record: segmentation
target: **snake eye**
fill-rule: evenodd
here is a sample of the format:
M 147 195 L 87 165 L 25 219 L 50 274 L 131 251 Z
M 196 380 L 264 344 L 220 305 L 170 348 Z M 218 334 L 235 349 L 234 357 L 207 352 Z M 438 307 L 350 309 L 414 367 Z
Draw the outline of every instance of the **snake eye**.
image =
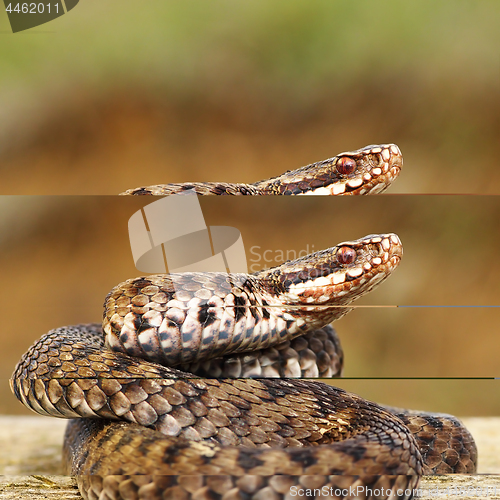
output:
M 341 264 L 350 264 L 354 262 L 356 257 L 356 252 L 355 250 L 351 248 L 346 246 L 347 247 L 340 247 L 337 252 L 336 255 L 337 261 Z
M 351 174 L 355 171 L 356 167 L 356 162 L 351 158 L 347 157 L 343 157 L 338 160 L 336 164 L 336 168 L 339 173 L 343 175 L 347 175 Z

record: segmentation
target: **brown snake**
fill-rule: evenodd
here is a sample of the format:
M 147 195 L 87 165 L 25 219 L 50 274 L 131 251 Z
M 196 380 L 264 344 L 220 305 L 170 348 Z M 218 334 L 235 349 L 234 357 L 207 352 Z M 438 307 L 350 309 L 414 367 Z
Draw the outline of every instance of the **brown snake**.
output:
M 293 171 L 289 171 L 279 176 L 250 184 L 216 182 L 164 184 L 137 188 L 124 191 L 123 195 L 163 195 L 178 194 L 188 190 L 193 190 L 200 195 L 359 195 L 379 193 L 386 189 L 399 174 L 403 162 L 401 152 L 395 144 L 385 144 L 383 145 L 371 145 L 352 152 L 345 152 L 329 159 L 311 164 Z
M 106 300 L 103 325 L 84 325 L 54 329 L 32 346 L 17 366 L 10 385 L 20 401 L 38 413 L 72 419 L 67 428 L 64 453 L 67 472 L 76 475 L 84 498 L 266 499 L 290 498 L 301 488 L 325 488 L 338 498 L 412 498 L 419 476 L 425 473 L 475 472 L 476 451 L 473 439 L 453 416 L 414 413 L 385 408 L 323 383 L 291 379 L 205 379 L 158 363 L 168 362 L 181 367 L 196 366 L 199 353 L 218 361 L 218 373 L 226 376 L 235 366 L 220 358 L 230 353 L 241 361 L 236 376 L 246 376 L 245 356 L 264 359 L 264 375 L 291 374 L 273 354 L 273 343 L 290 346 L 304 337 L 322 345 L 316 357 L 328 356 L 336 340 L 329 323 L 349 312 L 349 304 L 385 279 L 399 263 L 403 248 L 396 234 L 366 236 L 253 275 L 202 273 L 150 276 L 128 281 L 112 289 Z

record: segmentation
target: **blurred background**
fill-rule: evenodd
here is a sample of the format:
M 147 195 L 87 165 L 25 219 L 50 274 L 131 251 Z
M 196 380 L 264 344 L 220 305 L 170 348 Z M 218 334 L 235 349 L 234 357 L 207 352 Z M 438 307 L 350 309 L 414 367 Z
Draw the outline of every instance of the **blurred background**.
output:
M 251 182 L 373 143 L 396 142 L 406 158 L 404 171 L 390 193 L 455 193 L 500 194 L 500 177 L 496 152 L 500 128 L 500 4 L 495 0 L 407 0 L 381 0 L 375 4 L 360 1 L 292 0 L 233 2 L 229 0 L 139 3 L 135 0 L 85 0 L 65 15 L 45 25 L 12 35 L 5 11 L 0 14 L 0 192 L 6 194 L 114 194 L 133 187 L 155 183 L 216 180 Z
M 359 304 L 378 306 L 414 305 L 483 306 L 472 308 L 358 308 L 336 324 L 346 352 L 346 377 L 498 377 L 500 311 L 499 306 L 499 196 L 500 184 L 497 149 L 500 129 L 500 4 L 495 0 L 406 0 L 380 0 L 376 3 L 318 0 L 151 2 L 147 4 L 129 0 L 84 0 L 65 16 L 44 25 L 12 35 L 6 13 L 0 12 L 0 194 L 0 257 L 3 286 L 1 293 L 4 314 L 0 360 L 0 413 L 24 413 L 6 385 L 17 360 L 33 341 L 56 326 L 100 320 L 103 298 L 116 283 L 137 275 L 131 258 L 126 227 L 129 216 L 149 201 L 110 196 L 129 188 L 156 183 L 213 180 L 251 182 L 373 143 L 397 142 L 406 158 L 403 172 L 385 196 L 353 199 L 202 199 L 207 225 L 232 225 L 241 231 L 253 270 L 278 265 L 284 252 L 321 249 L 374 232 L 397 232 L 403 241 L 406 256 L 396 274 Z M 334 382 L 377 402 L 466 415 L 499 415 L 498 381 L 428 380 L 346 380 Z M 252 247 L 271 251 L 272 261 L 256 260 Z M 433 194 L 473 194 L 478 196 L 429 196 Z M 393 196 L 418 193 L 426 196 Z
M 320 250 L 373 233 L 395 232 L 401 237 L 404 249 L 403 259 L 392 275 L 373 291 L 354 303 L 355 309 L 335 324 L 345 352 L 344 377 L 500 377 L 498 362 L 500 347 L 499 230 L 500 196 L 395 195 L 359 197 L 205 197 L 199 199 L 208 226 L 231 226 L 240 229 L 249 266 L 254 270 L 280 265 L 284 259 Z M 117 283 L 143 274 L 135 269 L 130 248 L 127 226 L 129 217 L 154 199 L 143 197 L 93 196 L 4 196 L 0 198 L 1 223 L 0 258 L 2 265 L 2 348 L 0 352 L 0 412 L 20 412 L 21 406 L 10 393 L 7 382 L 18 360 L 31 344 L 49 330 L 64 325 L 101 321 L 104 298 Z M 345 381 L 332 381 L 371 399 L 388 404 L 468 415 L 500 415 L 499 380 L 489 381 L 437 380 Z

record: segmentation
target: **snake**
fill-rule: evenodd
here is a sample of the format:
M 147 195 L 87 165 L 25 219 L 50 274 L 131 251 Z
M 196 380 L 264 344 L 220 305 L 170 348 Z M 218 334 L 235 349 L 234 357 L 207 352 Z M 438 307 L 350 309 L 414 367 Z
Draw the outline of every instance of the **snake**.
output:
M 138 277 L 117 285 L 106 297 L 102 323 L 58 328 L 46 334 L 28 350 L 16 367 L 10 383 L 13 392 L 24 405 L 40 414 L 70 419 L 66 432 L 63 452 L 65 472 L 76 476 L 81 493 L 85 499 L 171 498 L 180 499 L 287 499 L 317 491 L 335 498 L 413 498 L 421 474 L 475 472 L 477 452 L 472 436 L 455 417 L 442 414 L 427 414 L 382 406 L 322 382 L 295 378 L 311 372 L 311 356 L 325 363 L 335 350 L 335 333 L 330 324 L 352 310 L 352 302 L 382 282 L 397 268 L 402 256 L 402 243 L 396 234 L 368 235 L 253 274 L 212 273 L 183 273 Z M 216 377 L 196 374 L 201 358 L 216 362 Z M 311 352 L 295 366 L 291 356 L 279 357 L 279 349 Z
M 126 190 L 122 195 L 164 195 L 181 194 L 186 191 L 193 191 L 200 195 L 355 195 L 376 194 L 385 190 L 399 174 L 403 163 L 401 151 L 396 144 L 385 144 L 381 145 L 370 145 L 355 151 L 341 153 L 334 157 L 305 166 L 296 170 L 286 172 L 279 176 L 249 184 L 217 182 L 204 182 L 161 184 Z

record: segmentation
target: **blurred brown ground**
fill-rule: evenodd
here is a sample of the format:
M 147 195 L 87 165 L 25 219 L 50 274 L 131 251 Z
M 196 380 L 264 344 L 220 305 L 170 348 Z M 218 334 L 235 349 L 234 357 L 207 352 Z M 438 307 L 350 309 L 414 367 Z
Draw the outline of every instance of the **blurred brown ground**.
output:
M 321 89 L 307 109 L 296 109 L 295 103 L 272 102 L 273 95 L 263 95 L 261 101 L 245 86 L 226 98 L 209 93 L 181 98 L 169 92 L 153 91 L 147 87 L 125 87 L 121 84 L 109 91 L 75 85 L 72 94 L 66 94 L 54 109 L 44 109 L 37 128 L 27 135 L 24 120 L 32 120 L 31 114 L 16 122 L 9 134 L 16 140 L 4 142 L 0 151 L 2 182 L 0 192 L 4 194 L 116 194 L 132 187 L 171 182 L 200 181 L 253 182 L 317 161 L 371 144 L 394 142 L 402 149 L 405 163 L 403 173 L 391 189 L 390 193 L 445 193 L 500 194 L 500 172 L 497 161 L 498 133 L 500 129 L 500 96 L 494 91 L 487 93 L 472 91 L 458 83 L 454 90 L 458 94 L 452 103 L 445 98 L 447 89 L 430 88 L 422 82 L 409 81 L 403 75 L 396 75 L 387 82 L 381 75 L 374 78 L 375 82 L 359 82 L 347 93 L 342 89 Z
M 396 232 L 403 240 L 404 254 L 401 264 L 390 278 L 355 305 L 372 306 L 358 308 L 336 323 L 346 354 L 345 377 L 498 377 L 500 294 L 496 277 L 500 275 L 497 253 L 499 234 L 495 229 L 500 211 L 500 198 L 475 196 L 381 196 L 356 198 L 212 197 L 200 199 L 206 224 L 236 226 L 242 234 L 249 266 L 254 270 L 278 265 L 285 258 L 330 247 L 340 242 L 373 233 Z M 153 200 L 145 197 L 94 196 L 3 197 L 4 223 L 0 257 L 5 266 L 2 273 L 4 313 L 2 332 L 5 345 L 0 354 L 0 364 L 4 381 L 9 377 L 17 360 L 30 344 L 48 330 L 62 325 L 100 321 L 104 297 L 115 284 L 141 274 L 134 266 L 128 240 L 127 221 L 134 212 Z M 421 381 L 427 388 L 423 393 L 405 390 L 413 381 L 399 381 L 401 392 L 388 391 L 395 399 L 386 403 L 404 405 L 396 398 L 416 397 L 414 405 L 425 408 L 425 397 L 440 398 L 462 408 L 461 414 L 471 414 L 467 402 L 471 398 L 483 401 L 474 403 L 474 415 L 499 411 L 500 402 L 487 391 L 438 391 L 431 396 L 435 381 Z M 2 389 L 3 412 L 19 409 L 5 384 Z M 477 306 L 473 307 L 389 307 L 388 306 Z M 377 383 L 359 382 L 362 386 L 376 390 Z M 376 392 L 379 402 L 386 391 Z M 464 381 L 451 381 L 457 388 Z M 497 387 L 485 380 L 485 386 Z M 461 231 L 451 231 L 457 225 Z

